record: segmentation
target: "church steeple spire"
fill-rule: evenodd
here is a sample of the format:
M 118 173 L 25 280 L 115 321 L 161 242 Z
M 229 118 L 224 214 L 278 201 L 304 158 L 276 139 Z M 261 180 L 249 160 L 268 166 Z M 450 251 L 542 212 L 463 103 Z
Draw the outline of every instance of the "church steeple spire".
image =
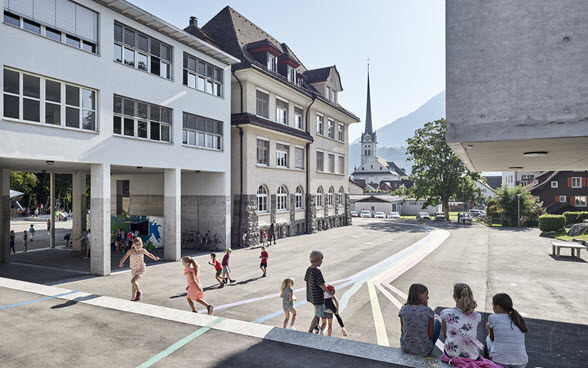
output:
M 361 164 L 363 165 L 368 157 L 372 155 L 376 155 L 377 145 L 377 141 L 376 134 L 373 130 L 372 124 L 371 107 L 370 85 L 369 74 L 369 60 L 368 58 L 367 91 L 367 102 L 366 111 L 365 130 L 362 135 L 361 142 Z
M 365 130 L 364 134 L 374 135 L 373 134 L 372 122 L 371 111 L 371 102 L 370 91 L 369 70 L 369 58 L 368 61 L 368 65 L 367 63 L 368 68 L 367 81 L 367 98 L 366 117 Z

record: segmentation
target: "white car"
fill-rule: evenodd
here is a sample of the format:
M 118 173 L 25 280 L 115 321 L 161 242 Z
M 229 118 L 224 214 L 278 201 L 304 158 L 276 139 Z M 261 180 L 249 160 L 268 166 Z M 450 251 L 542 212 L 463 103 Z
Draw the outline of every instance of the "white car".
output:
M 358 217 L 358 215 L 356 211 L 350 211 L 351 217 Z
M 486 212 L 483 210 L 470 210 L 469 213 L 473 218 L 475 218 L 479 216 L 486 216 Z
M 416 219 L 424 219 L 429 220 L 431 219 L 430 216 L 427 212 L 419 212 L 416 217 Z
M 400 214 L 397 212 L 390 212 L 388 216 L 388 218 L 401 218 Z
M 371 218 L 372 216 L 370 211 L 366 210 L 362 210 L 360 213 L 360 217 L 363 218 Z
M 384 212 L 376 212 L 374 216 L 376 218 L 384 218 L 386 217 Z

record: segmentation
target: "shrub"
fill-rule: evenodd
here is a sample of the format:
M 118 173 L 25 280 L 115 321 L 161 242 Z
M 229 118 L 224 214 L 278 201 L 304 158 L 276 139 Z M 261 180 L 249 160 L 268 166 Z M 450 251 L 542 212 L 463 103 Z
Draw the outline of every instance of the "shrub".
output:
M 541 231 L 546 232 L 553 231 L 557 231 L 565 228 L 566 222 L 566 217 L 563 215 L 543 215 L 539 217 L 539 227 Z
M 573 212 L 569 211 L 562 214 L 564 215 L 566 220 L 566 224 L 572 224 L 579 223 L 583 222 L 584 219 L 588 219 L 588 212 Z

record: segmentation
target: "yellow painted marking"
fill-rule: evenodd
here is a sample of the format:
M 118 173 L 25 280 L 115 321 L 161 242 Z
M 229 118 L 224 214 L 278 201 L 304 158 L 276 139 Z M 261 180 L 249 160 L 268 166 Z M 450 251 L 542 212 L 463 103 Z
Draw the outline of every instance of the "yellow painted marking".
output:
M 377 295 L 374 285 L 374 278 L 368 281 L 367 283 L 372 311 L 376 330 L 377 340 L 378 345 L 390 347 L 389 342 L 386 331 L 386 327 L 384 321 Z

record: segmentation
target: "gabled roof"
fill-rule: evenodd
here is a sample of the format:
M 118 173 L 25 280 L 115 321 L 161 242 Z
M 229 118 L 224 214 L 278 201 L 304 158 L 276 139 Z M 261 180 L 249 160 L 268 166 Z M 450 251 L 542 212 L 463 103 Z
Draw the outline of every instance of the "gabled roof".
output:
M 315 83 L 320 82 L 327 81 L 328 78 L 330 74 L 331 70 L 332 67 L 327 67 L 320 68 L 316 69 L 308 70 L 303 74 L 307 77 L 309 83 Z
M 549 171 L 539 175 L 535 178 L 537 181 L 537 183 L 529 188 L 530 191 L 533 191 L 538 190 L 542 188 L 560 173 L 560 171 Z
M 215 46 L 221 48 L 218 44 L 210 35 L 205 32 L 200 28 L 194 25 L 190 25 L 184 29 L 184 31 L 189 33 L 202 40 L 212 44 Z
M 491 188 L 495 190 L 496 189 L 502 186 L 502 176 L 485 176 L 487 183 Z
M 491 191 L 494 192 L 494 189 L 491 187 L 485 182 L 481 180 L 477 180 L 478 183 L 486 188 Z
M 387 163 L 390 168 L 392 169 L 401 176 L 407 176 L 407 174 L 405 170 L 397 166 L 394 162 L 390 161 L 387 162 Z

